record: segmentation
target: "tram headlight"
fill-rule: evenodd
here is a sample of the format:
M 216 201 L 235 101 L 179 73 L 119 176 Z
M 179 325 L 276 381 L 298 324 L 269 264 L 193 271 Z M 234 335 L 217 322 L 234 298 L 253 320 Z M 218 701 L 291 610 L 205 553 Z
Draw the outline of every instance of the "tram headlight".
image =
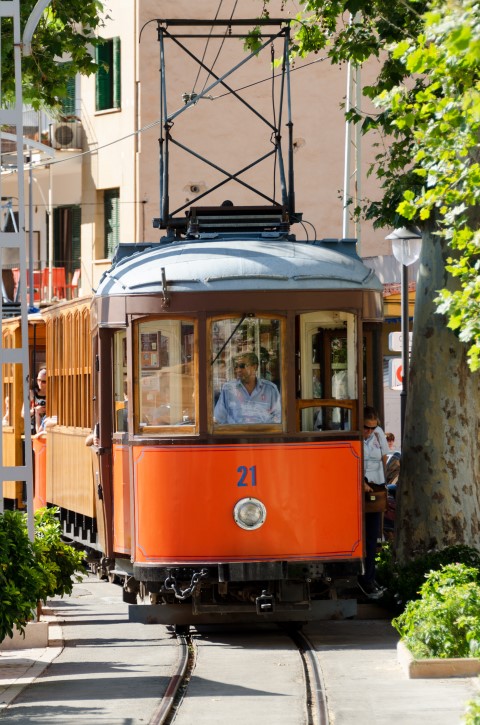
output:
M 238 526 L 246 530 L 254 530 L 262 526 L 266 518 L 266 508 L 262 502 L 254 498 L 243 498 L 236 503 L 233 514 L 234 515 L 234 519 Z

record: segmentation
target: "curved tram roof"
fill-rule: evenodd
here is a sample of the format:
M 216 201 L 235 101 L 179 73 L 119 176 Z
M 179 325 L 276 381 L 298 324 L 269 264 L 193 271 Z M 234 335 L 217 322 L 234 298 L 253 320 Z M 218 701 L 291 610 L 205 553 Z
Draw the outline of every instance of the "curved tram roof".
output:
M 212 234 L 215 238 L 196 240 L 184 240 L 167 244 L 154 244 L 135 253 L 136 245 L 126 245 L 134 253 L 122 258 L 105 273 L 99 283 L 96 296 L 149 294 L 162 293 L 162 269 L 168 289 L 178 292 L 204 292 L 246 290 L 365 289 L 382 292 L 382 285 L 372 270 L 366 267 L 358 257 L 333 249 L 331 241 L 310 243 L 280 240 L 230 238 L 226 240 Z

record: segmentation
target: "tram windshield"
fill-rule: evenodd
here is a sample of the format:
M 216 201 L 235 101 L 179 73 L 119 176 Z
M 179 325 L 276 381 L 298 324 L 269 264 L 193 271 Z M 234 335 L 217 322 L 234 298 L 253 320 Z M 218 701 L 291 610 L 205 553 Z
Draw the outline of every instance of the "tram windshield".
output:
M 140 432 L 178 434 L 191 433 L 195 428 L 196 415 L 195 378 L 195 324 L 193 320 L 168 320 L 162 319 L 138 323 L 135 339 L 136 351 L 136 369 L 138 373 L 138 392 L 135 403 L 135 426 Z
M 258 318 L 253 315 L 215 319 L 211 324 L 211 365 L 212 413 L 214 428 L 219 431 L 223 426 L 253 426 L 278 430 L 282 430 L 281 365 L 281 341 L 283 333 L 283 323 L 280 319 L 268 318 Z

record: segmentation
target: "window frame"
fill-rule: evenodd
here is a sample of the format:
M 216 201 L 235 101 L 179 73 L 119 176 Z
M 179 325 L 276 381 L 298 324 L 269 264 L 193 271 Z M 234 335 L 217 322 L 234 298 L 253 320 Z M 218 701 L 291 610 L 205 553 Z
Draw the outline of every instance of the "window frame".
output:
M 199 327 L 197 318 L 184 315 L 174 315 L 164 316 L 143 316 L 132 322 L 133 358 L 134 383 L 133 388 L 134 393 L 133 408 L 133 435 L 144 437 L 154 436 L 175 437 L 182 437 L 188 435 L 198 435 L 199 431 L 199 378 L 198 345 Z M 191 376 L 193 380 L 193 408 L 195 417 L 193 424 L 164 424 L 140 425 L 141 407 L 140 403 L 141 389 L 140 385 L 141 375 L 139 348 L 139 335 L 141 331 L 141 326 L 150 323 L 156 323 L 160 324 L 167 322 L 176 321 L 193 326 L 193 355 Z
M 284 313 L 273 313 L 260 311 L 251 315 L 254 319 L 263 320 L 277 320 L 280 324 L 280 339 L 278 349 L 280 360 L 278 372 L 279 389 L 281 404 L 281 423 L 227 424 L 214 423 L 214 407 L 215 407 L 211 366 L 214 356 L 212 341 L 212 327 L 216 322 L 231 319 L 241 319 L 242 313 L 234 311 L 210 316 L 206 320 L 207 354 L 208 367 L 207 372 L 207 407 L 208 431 L 210 435 L 232 435 L 243 434 L 247 435 L 262 434 L 284 434 L 287 429 L 285 384 L 286 376 L 286 363 L 284 350 L 288 324 L 287 325 L 288 315 Z
M 358 315 L 354 312 L 339 309 L 335 310 L 320 309 L 313 312 L 299 312 L 295 313 L 297 332 L 296 352 L 300 356 L 296 375 L 298 379 L 296 395 L 296 418 L 295 425 L 297 433 L 316 436 L 341 432 L 344 433 L 358 430 L 358 368 L 359 364 L 357 340 Z M 324 334 L 324 338 L 327 342 L 336 336 L 341 337 L 345 336 L 347 343 L 348 359 L 353 358 L 351 367 L 347 362 L 349 386 L 357 396 L 352 398 L 332 398 L 331 379 L 332 370 L 330 353 L 331 346 L 324 343 L 322 347 L 321 360 L 308 362 L 312 357 L 309 344 L 313 339 L 315 331 L 320 332 L 320 327 Z M 342 429 L 302 429 L 302 412 L 311 408 L 337 408 L 348 411 L 350 415 L 350 426 L 348 430 Z M 320 374 L 320 380 L 324 381 L 324 387 L 323 394 L 327 393 L 329 397 L 313 397 L 313 378 L 312 373 L 317 369 L 312 366 L 317 365 L 324 367 L 324 372 Z M 328 320 L 322 321 L 321 317 L 332 315 L 332 324 L 335 315 L 339 315 L 339 320 L 344 317 L 345 328 L 331 325 Z M 303 397 L 302 388 L 312 392 L 312 397 Z M 327 375 L 329 376 L 328 386 L 325 381 Z

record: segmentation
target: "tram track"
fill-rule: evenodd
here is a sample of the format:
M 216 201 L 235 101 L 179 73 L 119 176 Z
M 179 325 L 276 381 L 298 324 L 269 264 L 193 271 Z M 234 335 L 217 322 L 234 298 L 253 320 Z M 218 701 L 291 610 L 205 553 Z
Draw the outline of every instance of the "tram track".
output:
M 290 635 L 298 648 L 301 656 L 305 674 L 305 680 L 307 695 L 307 705 L 308 725 L 329 725 L 329 718 L 326 699 L 326 695 L 323 677 L 314 646 L 308 637 L 303 632 L 299 631 Z
M 149 725 L 169 725 L 175 721 L 177 715 L 181 715 L 181 707 L 183 702 L 188 696 L 188 690 L 191 679 L 196 675 L 195 670 L 197 658 L 197 649 L 193 636 L 182 634 L 177 636 L 179 657 L 175 671 L 171 677 L 163 696 L 149 721 Z M 299 654 L 302 664 L 305 689 L 304 699 L 306 716 L 305 725 L 329 725 L 329 719 L 323 677 L 314 646 L 308 637 L 300 631 L 292 632 L 284 629 L 285 638 L 292 642 Z
M 174 716 L 177 708 L 181 702 L 186 692 L 190 675 L 194 667 L 195 659 L 195 652 L 192 639 L 188 634 L 177 635 L 179 650 L 179 656 L 176 670 L 170 679 L 169 683 L 163 696 L 152 716 L 148 725 L 168 725 Z

